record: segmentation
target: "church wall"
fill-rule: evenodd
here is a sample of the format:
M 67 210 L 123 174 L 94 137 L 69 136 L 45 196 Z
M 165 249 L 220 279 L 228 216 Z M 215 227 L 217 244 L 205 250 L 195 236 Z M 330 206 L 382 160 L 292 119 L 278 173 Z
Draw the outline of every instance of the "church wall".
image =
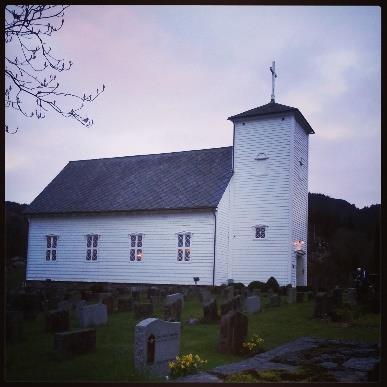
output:
M 215 222 L 213 213 L 209 211 L 128 214 L 48 217 L 30 219 L 27 270 L 27 280 L 80 281 L 93 281 L 125 283 L 184 284 L 194 284 L 193 277 L 200 277 L 199 285 L 211 285 L 213 277 L 214 231 Z M 191 260 L 187 262 L 177 262 L 177 232 L 191 232 Z M 129 261 L 130 250 L 130 233 L 143 233 L 143 261 Z M 86 261 L 86 234 L 99 234 L 98 261 Z M 46 261 L 46 237 L 51 233 L 59 236 L 56 261 Z
M 293 180 L 292 189 L 293 193 L 292 197 L 293 203 L 293 226 L 293 241 L 298 240 L 302 240 L 304 243 L 301 248 L 307 253 L 307 237 L 308 213 L 308 142 L 309 138 L 308 135 L 302 127 L 295 121 L 294 141 L 293 154 L 294 152 L 293 165 Z M 293 248 L 292 259 L 292 285 L 296 286 L 296 255 Z M 307 255 L 306 253 L 303 257 L 304 282 L 301 285 L 307 286 Z M 301 157 L 303 165 L 300 165 Z
M 215 278 L 215 285 L 220 285 L 223 283 L 227 283 L 228 273 L 229 249 L 229 233 L 230 219 L 229 215 L 230 201 L 230 184 L 226 189 L 218 206 L 217 212 L 216 229 L 216 255 Z
M 289 114 L 266 117 L 235 122 L 234 155 L 234 173 L 231 183 L 231 190 L 232 194 L 230 215 L 231 219 L 230 235 L 231 255 L 231 263 L 228 276 L 236 282 L 242 282 L 246 285 L 254 280 L 265 281 L 271 276 L 275 277 L 281 286 L 289 283 L 290 275 L 289 266 L 292 241 L 291 224 L 291 177 L 290 171 L 291 155 L 291 137 L 293 132 L 294 122 L 293 116 Z M 255 225 L 267 225 L 265 239 L 255 239 Z M 268 158 L 264 160 L 255 160 L 259 153 L 264 153 Z

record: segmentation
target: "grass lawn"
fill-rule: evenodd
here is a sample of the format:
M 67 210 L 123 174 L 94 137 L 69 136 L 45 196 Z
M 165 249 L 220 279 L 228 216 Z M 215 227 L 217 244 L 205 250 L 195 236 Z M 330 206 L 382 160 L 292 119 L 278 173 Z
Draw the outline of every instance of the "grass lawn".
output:
M 97 348 L 95 352 L 78 356 L 69 360 L 59 361 L 52 358 L 53 342 L 53 334 L 44 332 L 44 315 L 40 314 L 36 321 L 24 323 L 24 340 L 18 343 L 6 343 L 6 381 L 13 381 L 147 381 L 146 377 L 135 374 L 133 363 L 133 339 L 135 321 L 131 312 L 110 314 L 108 324 L 97 328 Z M 380 332 L 380 314 L 366 314 L 355 320 L 351 326 L 346 327 L 341 324 L 312 319 L 313 302 L 288 305 L 283 296 L 281 308 L 270 308 L 266 306 L 268 300 L 263 296 L 263 312 L 249 317 L 249 336 L 258 333 L 265 341 L 265 348 L 269 349 L 302 336 L 312 336 L 337 339 L 348 339 L 374 343 L 379 342 Z M 193 353 L 208 361 L 205 369 L 210 369 L 216 366 L 241 360 L 241 357 L 219 353 L 217 349 L 219 330 L 219 324 L 202 324 L 191 326 L 186 324 L 182 327 L 181 354 Z M 182 318 L 183 323 L 191 317 L 198 318 L 202 316 L 200 301 L 190 300 L 185 302 Z M 162 307 L 157 307 L 154 316 L 162 318 Z M 77 328 L 76 321 L 71 321 L 71 328 Z

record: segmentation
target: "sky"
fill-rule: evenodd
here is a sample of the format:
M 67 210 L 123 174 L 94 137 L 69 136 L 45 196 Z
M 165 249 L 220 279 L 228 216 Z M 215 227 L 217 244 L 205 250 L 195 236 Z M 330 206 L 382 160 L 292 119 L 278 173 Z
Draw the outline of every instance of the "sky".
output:
M 309 191 L 347 200 L 359 208 L 379 203 L 381 199 L 381 9 L 376 6 L 139 6 L 130 5 L 110 6 L 74 6 L 66 8 L 63 28 L 47 39 L 55 56 L 74 62 L 71 69 L 56 75 L 63 91 L 88 94 L 105 85 L 105 91 L 82 111 L 95 122 L 88 128 L 73 120 L 51 112 L 43 119 L 25 118 L 16 112 L 5 110 L 5 121 L 11 127 L 19 127 L 17 134 L 5 134 L 5 200 L 29 204 L 70 161 L 76 160 L 212 148 L 232 145 L 233 126 L 227 117 L 270 102 L 271 91 L 271 62 L 276 61 L 276 102 L 299 108 L 316 133 L 309 136 Z M 7 45 L 5 55 L 12 55 L 13 48 Z

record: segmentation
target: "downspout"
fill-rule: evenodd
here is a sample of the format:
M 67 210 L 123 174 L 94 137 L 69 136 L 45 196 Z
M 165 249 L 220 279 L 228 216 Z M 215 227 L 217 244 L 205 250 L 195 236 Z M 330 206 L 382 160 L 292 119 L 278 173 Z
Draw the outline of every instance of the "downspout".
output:
M 211 285 L 215 286 L 215 274 L 216 256 L 216 235 L 217 219 L 216 214 L 217 210 L 215 209 L 213 213 L 214 215 L 214 235 L 213 252 L 213 284 Z

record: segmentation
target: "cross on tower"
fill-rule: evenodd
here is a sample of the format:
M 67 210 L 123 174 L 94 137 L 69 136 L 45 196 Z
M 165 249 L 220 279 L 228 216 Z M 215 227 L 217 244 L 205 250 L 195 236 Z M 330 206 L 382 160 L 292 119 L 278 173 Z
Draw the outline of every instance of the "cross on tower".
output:
M 274 94 L 275 86 L 275 79 L 277 76 L 276 72 L 275 71 L 275 61 L 272 62 L 272 67 L 271 65 L 270 70 L 272 74 L 272 87 L 271 102 L 275 103 L 275 92 Z

